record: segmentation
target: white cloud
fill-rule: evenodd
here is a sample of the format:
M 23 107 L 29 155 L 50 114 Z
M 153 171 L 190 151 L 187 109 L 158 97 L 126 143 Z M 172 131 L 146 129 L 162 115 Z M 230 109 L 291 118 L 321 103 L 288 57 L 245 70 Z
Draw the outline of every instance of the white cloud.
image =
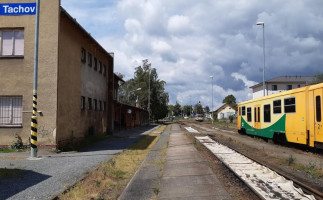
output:
M 169 18 L 168 23 L 167 29 L 170 33 L 175 34 L 188 34 L 190 30 L 190 21 L 189 17 L 186 16 L 176 15 Z

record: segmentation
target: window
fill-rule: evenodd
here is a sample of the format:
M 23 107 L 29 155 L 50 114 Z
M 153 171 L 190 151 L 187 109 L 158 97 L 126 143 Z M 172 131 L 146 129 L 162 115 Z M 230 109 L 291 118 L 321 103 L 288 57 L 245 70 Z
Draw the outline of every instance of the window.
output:
M 258 110 L 257 122 L 260 122 L 260 107 L 257 108 Z
M 0 126 L 22 126 L 22 96 L 0 96 Z
M 298 86 L 297 84 L 297 88 L 300 88 L 301 87 L 300 83 Z
M 252 118 L 251 111 L 251 107 L 248 107 L 247 110 L 247 121 L 250 122 L 251 122 Z
M 102 111 L 102 101 L 99 101 L 99 110 Z
M 102 63 L 103 62 L 99 61 L 98 69 L 99 73 L 102 73 Z
M 0 30 L 0 56 L 23 56 L 24 54 L 24 31 L 22 30 Z
M 266 105 L 264 105 L 264 122 L 271 122 L 271 115 L 270 104 Z
M 321 122 L 321 96 L 316 96 L 316 120 L 317 122 Z
M 94 110 L 98 110 L 97 107 L 97 101 L 98 100 L 94 99 Z
M 97 58 L 94 57 L 94 70 L 97 70 Z
M 292 113 L 296 112 L 296 108 L 295 103 L 296 102 L 295 97 L 291 97 L 293 98 L 288 98 L 284 99 L 284 109 L 285 113 Z
M 239 116 L 241 116 L 241 107 L 239 107 Z
M 245 106 L 243 106 L 242 109 L 242 115 L 245 116 Z
M 92 67 L 92 57 L 91 53 L 88 52 L 88 66 Z
M 286 90 L 291 90 L 292 89 L 292 85 L 286 85 Z
M 84 48 L 82 48 L 81 51 L 81 62 L 84 63 L 86 62 L 86 52 Z
M 103 105 L 103 109 L 101 110 L 105 111 L 106 109 L 106 102 L 104 100 Z
M 254 111 L 254 121 L 257 122 L 257 108 L 255 106 Z
M 81 109 L 84 110 L 85 108 L 85 97 L 83 96 L 81 96 Z
M 281 100 L 274 100 L 273 103 L 273 113 L 276 114 L 280 114 L 281 112 Z
M 88 110 L 92 110 L 92 99 L 90 98 L 88 98 Z
M 272 85 L 272 91 L 277 91 L 277 85 Z
M 103 64 L 102 71 L 103 75 L 106 76 L 106 65 Z

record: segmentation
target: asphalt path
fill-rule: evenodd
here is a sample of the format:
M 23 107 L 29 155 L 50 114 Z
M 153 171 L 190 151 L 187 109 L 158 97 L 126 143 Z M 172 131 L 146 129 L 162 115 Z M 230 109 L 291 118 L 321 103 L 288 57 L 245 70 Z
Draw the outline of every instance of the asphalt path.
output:
M 28 160 L 27 156 L 24 156 L 18 153 L 12 154 L 0 155 L 0 168 L 6 168 L 12 170 L 19 177 L 9 178 L 4 178 L 0 179 L 0 199 L 30 200 L 35 199 L 50 199 L 62 192 L 69 186 L 72 185 L 83 177 L 88 171 L 97 167 L 99 163 L 107 161 L 128 147 L 140 138 L 140 136 L 149 132 L 153 128 L 152 126 L 133 129 L 124 134 L 129 136 L 127 137 L 110 140 L 102 141 L 80 152 L 55 154 L 43 156 L 40 155 L 41 159 L 37 160 Z

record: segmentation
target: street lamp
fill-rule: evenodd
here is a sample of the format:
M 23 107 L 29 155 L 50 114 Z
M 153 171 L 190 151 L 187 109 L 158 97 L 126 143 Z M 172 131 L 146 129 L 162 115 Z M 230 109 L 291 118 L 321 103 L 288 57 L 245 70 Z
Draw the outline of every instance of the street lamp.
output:
M 210 76 L 210 77 L 212 80 L 212 105 L 211 112 L 212 114 L 211 113 L 212 126 L 212 128 L 214 124 L 213 123 L 213 76 Z
M 130 104 L 129 99 L 129 98 L 131 94 L 132 93 L 136 91 L 142 90 L 140 89 L 142 88 L 137 88 L 137 89 L 130 91 L 128 97 L 128 101 Z
M 265 96 L 265 41 L 264 26 L 264 22 L 257 22 L 256 25 L 261 25 L 263 28 L 263 53 L 264 57 L 263 72 L 263 96 Z

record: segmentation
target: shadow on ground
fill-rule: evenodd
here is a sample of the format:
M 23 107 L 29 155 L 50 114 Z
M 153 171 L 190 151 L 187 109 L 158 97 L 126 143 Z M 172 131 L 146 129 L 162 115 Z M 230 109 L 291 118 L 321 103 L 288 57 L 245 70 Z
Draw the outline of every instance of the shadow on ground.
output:
M 19 193 L 24 190 L 37 184 L 51 177 L 51 176 L 40 174 L 30 170 L 16 169 L 6 169 L 0 168 L 1 175 L 0 178 L 0 199 L 5 199 L 9 198 L 14 195 Z

